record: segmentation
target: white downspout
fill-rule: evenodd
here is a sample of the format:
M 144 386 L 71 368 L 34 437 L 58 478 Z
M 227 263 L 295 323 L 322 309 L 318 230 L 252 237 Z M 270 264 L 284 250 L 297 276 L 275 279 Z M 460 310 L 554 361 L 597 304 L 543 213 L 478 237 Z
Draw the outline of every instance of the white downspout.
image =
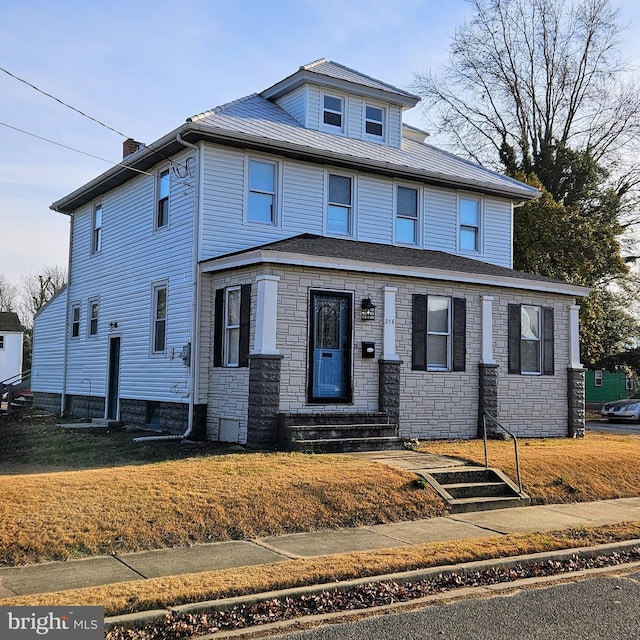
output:
M 194 192 L 194 210 L 192 256 L 193 269 L 192 274 L 192 313 L 191 339 L 190 384 L 190 390 L 188 406 L 188 417 L 187 428 L 180 438 L 186 439 L 190 437 L 193 431 L 195 397 L 198 365 L 199 339 L 199 315 L 200 302 L 199 271 L 198 258 L 201 204 L 200 191 L 202 182 L 200 178 L 203 164 L 202 159 L 202 146 L 195 145 L 184 140 L 178 132 L 176 139 L 179 143 L 196 151 L 196 164 Z

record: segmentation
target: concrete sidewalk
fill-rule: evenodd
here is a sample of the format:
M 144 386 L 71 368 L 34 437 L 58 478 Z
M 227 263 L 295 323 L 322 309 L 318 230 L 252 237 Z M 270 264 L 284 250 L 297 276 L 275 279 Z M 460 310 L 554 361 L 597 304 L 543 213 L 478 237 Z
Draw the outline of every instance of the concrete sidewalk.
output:
M 543 531 L 635 521 L 640 521 L 640 497 L 585 503 L 535 506 L 452 515 L 425 520 L 403 522 L 347 529 L 295 534 L 249 540 L 224 542 L 142 552 L 0 569 L 0 598 L 56 591 L 128 581 L 276 562 L 356 551 L 365 551 L 439 541 L 498 536 L 514 532 Z

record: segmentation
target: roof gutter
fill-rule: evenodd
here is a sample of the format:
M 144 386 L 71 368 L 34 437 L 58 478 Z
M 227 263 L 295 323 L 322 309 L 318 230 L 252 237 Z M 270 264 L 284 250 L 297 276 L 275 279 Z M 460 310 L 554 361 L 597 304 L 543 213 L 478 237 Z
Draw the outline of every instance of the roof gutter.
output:
M 538 198 L 539 191 L 531 187 L 527 193 L 520 188 L 498 188 L 487 182 L 470 179 L 459 179 L 455 176 L 387 162 L 382 162 L 319 149 L 313 149 L 301 144 L 274 140 L 266 137 L 216 128 L 209 125 L 205 127 L 191 121 L 184 124 L 150 146 L 142 148 L 127 159 L 65 197 L 53 203 L 50 208 L 59 213 L 69 214 L 108 190 L 120 185 L 134 176 L 134 172 L 145 171 L 188 145 L 202 140 L 227 146 L 266 151 L 305 161 L 316 161 L 325 164 L 329 161 L 339 167 L 362 170 L 377 174 L 398 178 L 411 179 L 436 186 L 473 189 L 485 194 L 519 201 Z

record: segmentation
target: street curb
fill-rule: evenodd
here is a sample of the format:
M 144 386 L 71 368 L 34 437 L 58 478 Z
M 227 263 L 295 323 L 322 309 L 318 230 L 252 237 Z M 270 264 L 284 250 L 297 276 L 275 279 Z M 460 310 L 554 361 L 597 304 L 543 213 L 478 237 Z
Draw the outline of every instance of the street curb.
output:
M 560 562 L 575 556 L 586 558 L 601 555 L 610 555 L 640 547 L 640 538 L 626 541 L 586 547 L 577 547 L 560 550 L 433 567 L 422 569 L 364 577 L 350 580 L 298 587 L 187 604 L 105 618 L 105 631 L 117 626 L 140 627 L 149 622 L 160 622 L 168 613 L 202 613 L 208 611 L 225 611 L 237 606 L 256 604 L 271 599 L 280 599 L 310 595 L 316 595 L 325 591 L 344 591 L 350 588 L 376 582 L 412 582 L 431 578 L 438 575 L 465 574 L 503 567 L 508 568 L 536 562 L 555 561 Z M 318 616 L 306 616 L 305 620 L 310 618 L 325 619 L 329 616 L 334 617 L 344 616 L 350 613 L 378 610 L 401 605 L 407 606 L 411 604 L 444 597 L 454 598 L 466 590 L 490 592 L 496 592 L 503 588 L 513 588 L 519 583 L 534 584 L 538 582 L 574 578 L 597 571 L 614 571 L 623 567 L 640 567 L 640 561 L 629 564 L 561 573 L 537 578 L 526 578 L 506 583 L 466 588 L 386 606 Z M 250 633 L 248 628 L 225 632 L 217 632 L 213 635 L 197 637 L 203 640 L 212 637 L 221 638 Z M 293 624 L 299 619 L 291 620 L 255 627 L 256 632 L 286 623 Z

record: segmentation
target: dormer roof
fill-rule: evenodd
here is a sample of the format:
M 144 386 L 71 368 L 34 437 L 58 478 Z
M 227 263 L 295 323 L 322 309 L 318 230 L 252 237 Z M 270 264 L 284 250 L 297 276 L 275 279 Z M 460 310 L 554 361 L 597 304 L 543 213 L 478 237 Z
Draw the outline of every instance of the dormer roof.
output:
M 323 58 L 301 66 L 296 72 L 261 92 L 261 96 L 269 100 L 275 100 L 305 84 L 316 84 L 324 87 L 390 103 L 406 108 L 412 108 L 420 101 L 420 97 L 389 84 L 380 81 L 348 67 Z

